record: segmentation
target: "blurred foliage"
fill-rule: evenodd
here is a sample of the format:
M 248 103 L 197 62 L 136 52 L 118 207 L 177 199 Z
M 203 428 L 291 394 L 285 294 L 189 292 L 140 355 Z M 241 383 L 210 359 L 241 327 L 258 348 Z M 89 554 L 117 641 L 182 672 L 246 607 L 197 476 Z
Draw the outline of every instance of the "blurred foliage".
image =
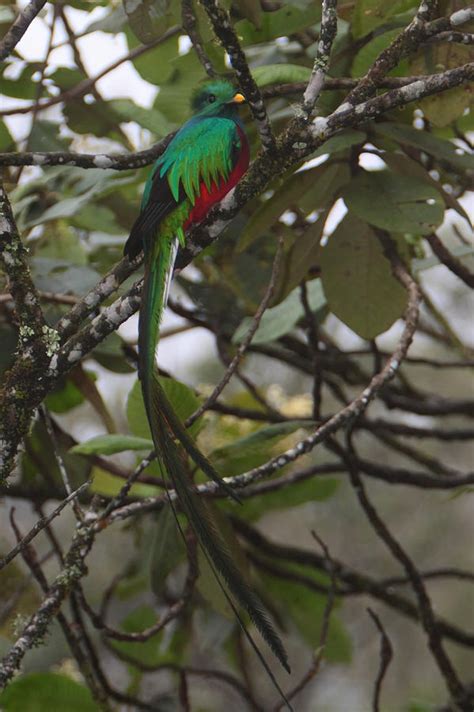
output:
M 265 348 L 295 334 L 305 324 L 300 285 L 305 281 L 310 311 L 319 327 L 333 314 L 358 336 L 370 341 L 387 330 L 403 313 L 407 296 L 392 274 L 377 237 L 377 229 L 392 235 L 408 265 L 418 270 L 438 264 L 421 239 L 441 225 L 451 208 L 468 219 L 458 200 L 467 190 L 474 166 L 474 154 L 459 137 L 474 129 L 471 87 L 465 86 L 387 113 L 382 119 L 340 132 L 272 184 L 264 194 L 250 201 L 223 237 L 193 263 L 199 276 L 180 276 L 179 283 L 197 318 L 203 318 L 234 347 L 242 341 L 267 286 L 279 236 L 284 240 L 284 258 L 273 299 L 252 341 Z M 86 77 L 74 51 L 66 64 L 29 62 L 19 49 L 5 62 L 0 79 L 0 92 L 14 106 L 41 99 L 57 102 L 52 112 L 37 114 L 29 129 L 15 130 L 11 116 L 0 122 L 0 151 L 86 151 L 98 153 L 145 149 L 181 125 L 189 116 L 189 94 L 206 77 L 194 51 L 180 48 L 181 9 L 178 0 L 123 0 L 123 5 L 110 1 L 72 0 L 60 7 L 72 23 L 78 12 L 83 21 L 94 5 L 103 8 L 80 34 L 117 36 L 130 51 L 147 44 L 146 51 L 130 60 L 138 75 L 154 92 L 151 107 L 125 96 L 108 100 L 92 89 L 84 96 L 74 91 Z M 44 297 L 45 314 L 51 326 L 71 308 L 65 296 L 79 299 L 115 264 L 137 212 L 148 169 L 121 172 L 68 166 L 40 167 L 7 171 L 16 218 L 27 245 L 34 282 Z M 92 477 L 92 492 L 110 498 L 119 492 L 125 480 L 93 459 L 127 453 L 133 464 L 153 449 L 138 380 L 134 382 L 121 414 L 99 392 L 92 373 L 101 369 L 120 376 L 134 372 L 133 347 L 115 332 L 86 358 L 90 370 L 75 370 L 58 384 L 45 402 L 52 414 L 72 414 L 84 401 L 92 405 L 107 432 L 78 443 L 58 426 L 55 439 L 74 487 Z M 309 80 L 321 18 L 320 3 L 304 0 L 281 4 L 240 0 L 225 3 L 259 86 Z M 152 525 L 129 523 L 136 545 L 135 565 L 126 571 L 115 593 L 133 604 L 119 625 L 124 632 L 139 632 L 154 624 L 182 578 L 184 550 L 169 508 L 156 515 Z M 217 650 L 226 651 L 235 639 L 236 622 L 222 622 L 230 610 L 201 555 L 199 582 L 185 616 L 145 642 L 112 642 L 112 648 L 124 658 L 136 686 L 140 677 L 132 661 L 153 665 L 186 663 L 196 638 L 214 635 L 212 626 L 217 618 L 221 633 Z M 418 0 L 358 0 L 343 5 L 329 72 L 330 77 L 361 77 L 412 18 Z M 199 419 L 190 430 L 227 477 L 255 468 L 294 442 L 313 422 L 297 419 L 268 426 L 215 413 Z M 309 654 L 319 647 L 326 598 L 290 579 L 263 572 L 251 563 L 231 524 L 234 504 L 212 502 L 220 529 L 249 579 L 256 585 L 281 628 L 296 634 Z M 84 685 L 54 672 L 24 674 L 0 694 L 0 707 L 7 712 L 86 712 L 98 709 Z M 333 497 L 339 482 L 327 478 L 301 481 L 292 486 L 250 498 L 238 513 L 249 522 L 258 522 L 266 514 Z M 44 482 L 59 489 L 63 482 L 44 422 L 36 420 L 19 466 L 18 483 L 34 489 Z M 425 46 L 390 72 L 391 77 L 436 72 L 473 60 L 473 47 L 443 43 Z M 332 614 L 324 656 L 328 663 L 348 663 L 352 654 L 350 636 L 336 613 Z M 202 403 L 192 388 L 169 377 L 160 380 L 180 419 L 187 419 Z M 0 373 L 4 372 L 15 358 L 17 326 L 7 302 L 0 305 Z M 195 16 L 204 47 L 218 71 L 226 71 L 225 56 L 199 6 Z M 268 99 L 269 116 L 278 130 L 294 115 L 291 96 Z M 0 578 L 3 598 L 13 591 L 21 572 L 12 565 Z M 343 96 L 340 90 L 324 91 L 318 108 L 324 114 L 335 108 Z M 139 499 L 164 492 L 152 482 L 134 484 L 129 495 Z M 30 612 L 38 600 L 30 585 L 20 598 L 14 614 Z M 245 403 L 236 396 L 227 400 L 230 405 L 263 409 L 258 397 Z M 247 111 L 245 117 L 254 156 L 260 145 Z M 344 205 L 349 211 L 336 225 L 327 218 Z M 13 20 L 10 7 L 0 7 L 2 28 Z M 456 253 L 462 260 L 472 257 L 473 249 L 463 244 Z M 145 471 L 150 478 L 165 476 L 154 462 Z M 240 676 L 241 671 L 235 650 L 227 659 Z M 360 156 L 375 158 L 378 163 L 361 165 Z M 311 576 L 315 573 L 295 566 L 291 571 Z M 13 614 L 2 625 L 3 636 L 10 628 Z M 7 291 L 6 278 L 0 274 L 0 292 Z
M 93 699 L 91 693 L 87 687 L 64 675 L 49 672 L 47 673 L 30 673 L 11 683 L 0 695 L 0 702 L 2 709 L 6 712 L 37 712 L 49 710 L 51 712 L 62 712 L 66 709 L 72 712 L 97 712 L 101 708 Z

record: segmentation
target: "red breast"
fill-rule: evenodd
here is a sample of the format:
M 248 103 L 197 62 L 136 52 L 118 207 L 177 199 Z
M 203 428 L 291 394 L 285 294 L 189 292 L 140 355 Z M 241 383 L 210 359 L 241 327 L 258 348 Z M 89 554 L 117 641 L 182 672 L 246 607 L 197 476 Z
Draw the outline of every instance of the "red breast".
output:
M 199 195 L 188 218 L 182 227 L 185 229 L 191 225 L 202 222 L 212 207 L 217 203 L 235 186 L 246 171 L 249 164 L 249 145 L 245 133 L 237 126 L 241 148 L 238 161 L 229 175 L 227 180 L 223 180 L 218 183 L 213 182 L 208 190 L 204 182 L 201 182 Z

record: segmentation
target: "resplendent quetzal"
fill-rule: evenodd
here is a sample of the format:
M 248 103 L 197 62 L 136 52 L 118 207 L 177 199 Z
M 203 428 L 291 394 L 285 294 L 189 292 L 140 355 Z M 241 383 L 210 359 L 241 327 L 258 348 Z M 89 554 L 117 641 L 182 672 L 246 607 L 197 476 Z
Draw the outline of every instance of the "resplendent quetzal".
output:
M 155 357 L 161 319 L 166 303 L 178 246 L 185 244 L 185 229 L 203 220 L 213 205 L 223 198 L 247 170 L 249 159 L 249 147 L 243 126 L 238 115 L 238 106 L 246 100 L 227 80 L 217 79 L 208 82 L 195 92 L 192 102 L 194 115 L 177 133 L 155 164 L 145 187 L 140 214 L 133 226 L 124 253 L 133 259 L 144 249 L 145 270 L 139 324 L 139 372 L 145 405 L 157 456 L 175 488 L 180 504 L 195 532 L 206 557 L 241 623 L 241 619 L 224 586 L 249 616 L 283 666 L 289 671 L 286 652 L 277 634 L 270 623 L 258 597 L 246 583 L 233 561 L 227 546 L 218 530 L 204 501 L 196 495 L 176 439 L 195 463 L 229 495 L 235 497 L 234 493 L 221 479 L 211 464 L 199 450 L 180 422 L 158 381 Z M 270 672 L 257 649 L 259 657 Z

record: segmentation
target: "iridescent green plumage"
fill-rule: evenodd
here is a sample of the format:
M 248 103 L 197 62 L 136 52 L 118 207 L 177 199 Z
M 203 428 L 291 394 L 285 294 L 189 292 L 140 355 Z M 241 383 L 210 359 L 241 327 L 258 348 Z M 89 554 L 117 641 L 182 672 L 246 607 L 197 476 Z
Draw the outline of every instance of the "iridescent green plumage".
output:
M 227 180 L 232 169 L 232 150 L 235 134 L 235 125 L 234 121 L 224 118 L 217 121 L 213 117 L 191 121 L 180 137 L 179 142 L 175 145 L 171 144 L 163 157 L 159 159 L 160 173 L 162 177 L 167 174 L 173 197 L 178 201 L 181 185 L 193 206 L 203 181 L 209 190 L 211 184 L 222 179 Z
M 237 603 L 243 607 L 284 667 L 289 670 L 286 653 L 278 636 L 269 621 L 260 600 L 250 588 L 233 562 L 227 547 L 204 501 L 196 494 L 176 439 L 197 465 L 229 495 L 235 498 L 233 491 L 221 479 L 211 464 L 198 449 L 175 414 L 158 381 L 155 357 L 161 319 L 167 300 L 169 286 L 179 242 L 184 243 L 184 231 L 188 225 L 202 220 L 212 205 L 219 201 L 239 179 L 248 166 L 248 144 L 237 114 L 237 104 L 244 99 L 227 81 L 217 80 L 207 84 L 194 97 L 193 106 L 198 113 L 180 129 L 156 163 L 145 188 L 141 212 L 131 232 L 125 251 L 132 258 L 144 249 L 145 269 L 139 325 L 139 371 L 145 405 L 158 458 L 169 476 L 178 496 L 179 503 L 191 523 L 210 565 L 243 626 L 239 613 L 220 580 L 220 575 Z M 254 642 L 245 632 L 280 693 L 284 696 Z

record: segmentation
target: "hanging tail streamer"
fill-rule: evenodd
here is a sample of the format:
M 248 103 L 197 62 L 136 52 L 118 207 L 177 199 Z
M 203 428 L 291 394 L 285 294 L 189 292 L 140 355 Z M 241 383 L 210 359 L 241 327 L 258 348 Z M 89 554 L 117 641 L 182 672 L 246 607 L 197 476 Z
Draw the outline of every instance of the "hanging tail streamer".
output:
M 228 494 L 235 498 L 235 494 L 227 484 L 223 482 L 211 464 L 198 449 L 177 417 L 158 379 L 155 357 L 161 319 L 166 303 L 178 245 L 178 238 L 167 241 L 163 239 L 152 242 L 150 254 L 146 255 L 146 264 L 140 314 L 139 343 L 139 369 L 145 405 L 158 458 L 171 480 L 181 506 L 195 532 L 199 542 L 225 596 L 232 608 L 245 634 L 275 686 L 290 709 L 291 708 L 268 665 L 248 632 L 236 607 L 236 603 L 244 609 L 274 654 L 286 670 L 290 672 L 286 652 L 278 635 L 270 622 L 259 598 L 246 583 L 238 570 L 206 504 L 195 492 L 180 451 L 174 439 L 178 440 L 195 463 Z

